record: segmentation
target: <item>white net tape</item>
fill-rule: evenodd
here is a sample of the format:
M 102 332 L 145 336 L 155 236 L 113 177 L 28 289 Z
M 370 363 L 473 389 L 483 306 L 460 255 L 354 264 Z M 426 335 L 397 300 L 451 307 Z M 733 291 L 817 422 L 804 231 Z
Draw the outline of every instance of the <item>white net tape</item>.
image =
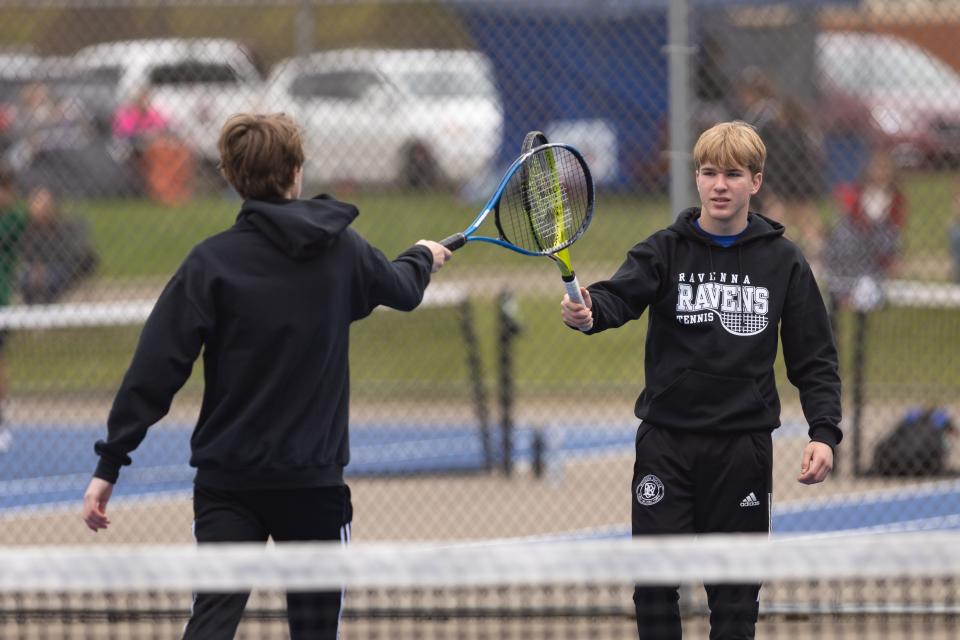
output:
M 907 578 L 960 578 L 960 533 L 881 534 L 781 539 L 747 535 L 541 542 L 494 541 L 465 544 L 417 543 L 352 544 L 348 549 L 336 544 L 169 546 L 10 547 L 0 550 L 0 592 L 165 590 L 318 589 L 349 587 L 468 587 L 489 585 L 644 584 L 673 584 L 702 581 L 718 583 L 848 579 L 870 581 Z

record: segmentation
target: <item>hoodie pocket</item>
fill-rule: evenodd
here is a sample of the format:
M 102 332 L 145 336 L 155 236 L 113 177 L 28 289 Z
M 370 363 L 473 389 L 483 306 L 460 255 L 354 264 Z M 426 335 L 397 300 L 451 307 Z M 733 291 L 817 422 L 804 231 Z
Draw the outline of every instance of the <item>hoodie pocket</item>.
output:
M 760 428 L 773 428 L 777 423 L 777 419 L 761 395 L 755 380 L 707 373 L 693 370 L 686 370 L 659 393 L 651 399 L 642 418 L 654 424 L 678 428 L 701 429 L 738 430 Z

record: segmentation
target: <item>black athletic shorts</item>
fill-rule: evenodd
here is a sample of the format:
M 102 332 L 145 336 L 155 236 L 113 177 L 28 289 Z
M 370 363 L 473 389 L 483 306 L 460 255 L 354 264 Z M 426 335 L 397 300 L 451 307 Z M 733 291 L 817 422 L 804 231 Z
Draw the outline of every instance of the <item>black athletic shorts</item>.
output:
M 709 533 L 769 532 L 772 494 L 772 431 L 704 433 L 658 427 L 644 422 L 638 429 L 636 439 L 636 457 L 632 485 L 632 530 L 635 535 Z

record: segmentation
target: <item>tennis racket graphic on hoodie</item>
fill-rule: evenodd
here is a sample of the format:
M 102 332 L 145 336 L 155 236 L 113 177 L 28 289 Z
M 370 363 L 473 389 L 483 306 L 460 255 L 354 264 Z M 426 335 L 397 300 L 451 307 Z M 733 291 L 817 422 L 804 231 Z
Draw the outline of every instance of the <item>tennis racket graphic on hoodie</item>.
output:
M 768 320 L 767 316 L 754 313 L 736 312 L 729 312 L 709 310 L 717 316 L 718 316 L 723 327 L 729 332 L 735 335 L 742 336 L 750 336 L 755 335 L 763 331 L 768 326 Z

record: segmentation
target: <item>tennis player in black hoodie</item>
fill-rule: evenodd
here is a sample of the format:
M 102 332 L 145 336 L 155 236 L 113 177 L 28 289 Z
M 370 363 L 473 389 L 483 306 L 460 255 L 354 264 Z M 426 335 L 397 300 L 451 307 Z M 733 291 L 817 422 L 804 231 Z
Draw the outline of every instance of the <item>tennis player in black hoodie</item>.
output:
M 618 327 L 649 312 L 645 354 L 645 387 L 637 399 L 635 413 L 642 421 L 636 436 L 636 458 L 632 488 L 632 525 L 633 535 L 769 532 L 772 489 L 772 431 L 780 425 L 780 404 L 774 374 L 779 328 L 788 378 L 797 388 L 811 439 L 802 452 L 798 481 L 809 485 L 823 481 L 833 467 L 834 449 L 840 441 L 841 402 L 837 355 L 825 306 L 812 271 L 798 247 L 784 237 L 784 226 L 749 211 L 750 198 L 760 189 L 766 150 L 755 129 L 742 121 L 718 124 L 702 134 L 693 150 L 701 207 L 684 210 L 673 224 L 633 247 L 613 277 L 583 289 L 585 306 L 564 298 L 560 309 L 564 323 L 590 334 Z M 754 638 L 760 585 L 707 585 L 712 638 Z M 681 637 L 677 587 L 637 588 L 634 595 L 640 639 L 676 639 Z
M 221 131 L 219 146 L 223 174 L 244 200 L 234 226 L 197 244 L 170 280 L 147 321 L 108 418 L 107 437 L 94 445 L 100 460 L 84 496 L 83 519 L 93 532 L 110 525 L 105 510 L 120 469 L 154 424 L 166 414 L 174 396 L 187 379 L 202 349 L 204 364 L 204 396 L 191 442 L 190 464 L 196 468 L 194 495 L 195 535 L 198 543 L 349 540 L 352 508 L 342 471 L 349 461 L 348 418 L 348 342 L 350 323 L 368 315 L 378 304 L 409 311 L 418 306 L 432 275 L 452 254 L 438 243 L 422 240 L 391 262 L 348 226 L 359 215 L 356 207 L 325 196 L 300 201 L 304 149 L 297 125 L 285 115 L 242 115 L 229 118 Z M 342 593 L 288 593 L 290 637 L 334 639 L 338 634 Z M 186 638 L 233 638 L 248 594 L 198 594 L 185 633 Z

